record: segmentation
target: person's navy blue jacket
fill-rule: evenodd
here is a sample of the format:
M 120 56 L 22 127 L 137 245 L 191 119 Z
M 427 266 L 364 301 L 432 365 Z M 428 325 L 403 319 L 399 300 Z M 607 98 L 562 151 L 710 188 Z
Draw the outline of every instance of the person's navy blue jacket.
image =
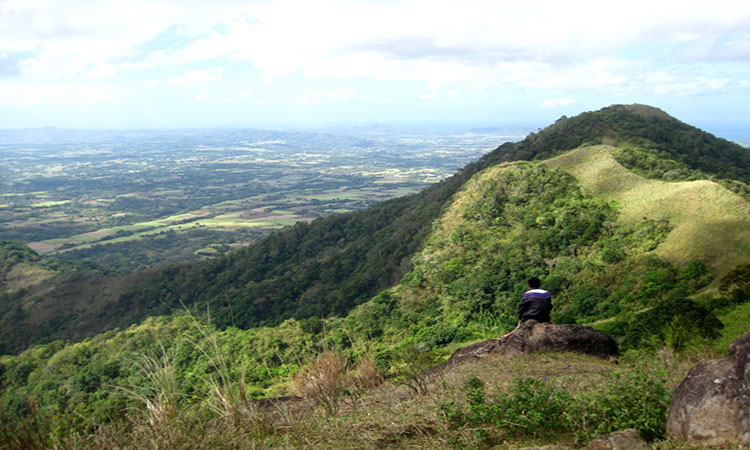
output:
M 550 314 L 552 307 L 550 292 L 542 289 L 532 289 L 524 293 L 523 297 L 518 309 L 518 315 L 520 323 L 532 319 L 542 322 L 551 322 Z

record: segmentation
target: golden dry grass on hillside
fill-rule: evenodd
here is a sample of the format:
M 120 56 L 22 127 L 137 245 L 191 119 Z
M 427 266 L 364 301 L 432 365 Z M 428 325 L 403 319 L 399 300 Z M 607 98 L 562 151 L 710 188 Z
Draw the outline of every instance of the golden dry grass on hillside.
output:
M 644 178 L 629 171 L 612 157 L 615 147 L 601 145 L 580 148 L 548 160 L 545 164 L 565 170 L 577 178 L 585 190 L 594 195 L 616 201 L 622 206 L 620 220 L 633 222 L 645 219 L 667 219 L 673 228 L 664 242 L 654 250 L 656 254 L 673 262 L 682 264 L 698 259 L 710 265 L 714 270 L 718 279 L 738 264 L 746 263 L 750 250 L 750 204 L 739 196 L 713 182 L 706 180 L 683 182 L 669 182 Z

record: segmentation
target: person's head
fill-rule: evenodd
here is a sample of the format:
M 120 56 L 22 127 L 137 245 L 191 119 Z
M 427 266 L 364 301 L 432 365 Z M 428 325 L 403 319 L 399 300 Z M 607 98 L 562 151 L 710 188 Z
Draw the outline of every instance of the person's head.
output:
M 528 280 L 528 284 L 530 288 L 535 289 L 536 289 L 540 288 L 541 284 L 541 280 L 540 279 L 536 277 L 533 277 Z

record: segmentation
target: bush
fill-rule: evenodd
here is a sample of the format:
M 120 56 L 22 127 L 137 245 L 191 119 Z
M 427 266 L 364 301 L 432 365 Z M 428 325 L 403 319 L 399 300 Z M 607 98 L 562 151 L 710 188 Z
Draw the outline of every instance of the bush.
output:
M 394 352 L 393 364 L 393 368 L 395 372 L 395 380 L 405 385 L 411 389 L 417 394 L 425 395 L 428 391 L 427 376 L 427 371 L 439 363 L 440 358 L 426 346 L 418 345 L 408 345 Z
M 349 373 L 350 382 L 356 389 L 367 389 L 378 385 L 382 383 L 383 377 L 373 359 L 367 356 L 365 356 L 357 361 L 353 371 Z
M 637 368 L 623 374 L 615 371 L 610 382 L 594 391 L 574 398 L 566 389 L 536 378 L 516 378 L 512 387 L 498 396 L 494 401 L 486 402 L 485 383 L 477 377 L 468 378 L 464 388 L 467 407 L 462 407 L 455 401 L 444 402 L 440 408 L 450 430 L 469 427 L 487 444 L 499 442 L 506 436 L 550 437 L 573 432 L 578 442 L 586 442 L 593 436 L 634 427 L 646 440 L 662 438 L 665 432 L 667 410 L 671 392 L 666 389 L 666 376 L 663 371 L 654 373 Z
M 703 306 L 687 297 L 689 291 L 677 288 L 671 291 L 665 297 L 658 300 L 653 308 L 632 316 L 628 323 L 622 343 L 624 348 L 635 348 L 652 346 L 669 345 L 676 351 L 683 349 L 688 342 L 698 339 L 716 339 L 720 334 L 723 326 L 714 313 Z
M 322 406 L 328 415 L 333 415 L 338 412 L 340 399 L 346 382 L 346 361 L 336 353 L 329 351 L 325 351 L 307 368 L 297 373 L 292 382 L 293 390 L 300 396 L 312 399 L 317 405 Z
M 576 428 L 580 438 L 588 438 L 624 429 L 635 428 L 644 439 L 651 440 L 665 437 L 666 418 L 671 392 L 665 388 L 667 380 L 663 371 L 653 374 L 637 369 L 625 374 L 618 372 L 614 373 L 607 389 L 597 391 L 581 399 L 581 411 L 575 416 L 577 421 Z
M 418 331 L 416 335 L 416 339 L 430 347 L 436 347 L 443 346 L 452 342 L 457 334 L 458 329 L 455 327 L 443 322 L 440 322 L 424 328 Z
M 725 275 L 720 282 L 720 290 L 723 294 L 732 298 L 735 302 L 740 303 L 750 300 L 750 264 L 746 264 L 744 265 L 739 265 Z
M 451 428 L 468 425 L 480 430 L 480 434 L 486 437 L 491 436 L 493 430 L 499 430 L 509 435 L 528 435 L 536 437 L 561 432 L 572 431 L 572 425 L 569 419 L 570 411 L 577 409 L 574 400 L 565 390 L 551 385 L 544 380 L 529 378 L 516 378 L 514 387 L 502 394 L 493 403 L 485 404 L 484 384 L 479 378 L 473 377 L 466 382 L 465 389 L 468 406 L 466 411 L 456 406 L 455 402 L 443 403 L 441 409 Z

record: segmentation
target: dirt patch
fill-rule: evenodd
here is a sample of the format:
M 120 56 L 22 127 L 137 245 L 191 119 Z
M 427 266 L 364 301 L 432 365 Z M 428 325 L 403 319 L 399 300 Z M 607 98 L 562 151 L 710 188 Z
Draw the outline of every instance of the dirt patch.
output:
M 87 237 L 91 237 L 99 239 L 104 238 L 102 237 L 112 236 L 115 234 L 114 233 L 102 230 L 96 230 L 98 231 L 94 231 L 82 234 L 81 236 Z
M 26 245 L 33 250 L 38 253 L 42 254 L 52 252 L 64 244 L 61 243 L 55 243 L 55 244 L 43 242 L 34 242 L 26 244 Z

